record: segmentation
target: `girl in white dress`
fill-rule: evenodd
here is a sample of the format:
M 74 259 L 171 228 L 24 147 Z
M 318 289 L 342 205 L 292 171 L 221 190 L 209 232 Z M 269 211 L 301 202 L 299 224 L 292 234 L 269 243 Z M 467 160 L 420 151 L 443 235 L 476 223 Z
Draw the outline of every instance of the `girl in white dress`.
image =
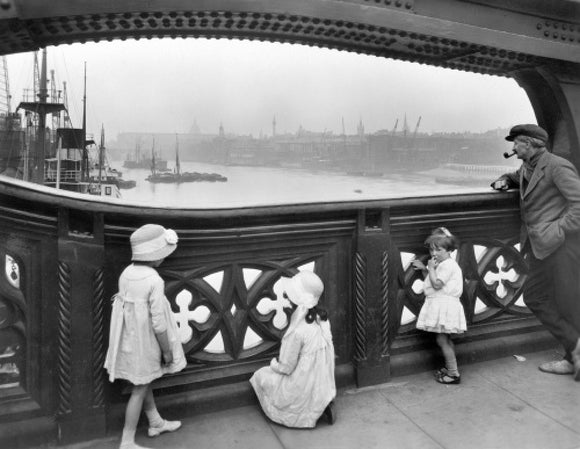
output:
M 125 421 L 120 445 L 120 449 L 135 449 L 143 448 L 135 443 L 135 433 L 141 411 L 143 408 L 149 421 L 148 436 L 153 437 L 165 432 L 176 431 L 181 425 L 181 421 L 169 421 L 162 419 L 157 410 L 152 390 L 151 382 L 165 374 L 177 372 L 183 369 L 186 363 L 182 345 L 178 337 L 177 325 L 164 291 L 164 282 L 155 269 L 176 249 L 178 238 L 174 231 L 155 224 L 147 224 L 136 230 L 130 237 L 132 252 L 132 264 L 125 268 L 119 279 L 119 292 L 113 297 L 114 301 L 112 309 L 108 352 L 106 356 L 105 367 L 109 374 L 109 380 L 124 379 L 133 384 L 131 395 L 126 408 Z
M 273 421 L 288 427 L 301 428 L 313 428 L 323 413 L 330 424 L 334 424 L 335 416 L 332 402 L 336 394 L 334 371 L 334 349 L 330 327 L 326 312 L 316 307 L 324 288 L 323 283 L 317 275 L 309 271 L 303 271 L 290 278 L 283 278 L 284 297 L 292 303 L 294 308 L 288 328 L 282 340 L 279 358 L 272 359 L 269 366 L 259 369 L 250 380 L 265 414 Z
M 421 270 L 425 276 L 424 287 L 425 301 L 420 311 L 416 325 L 417 329 L 437 333 L 436 340 L 441 349 L 445 359 L 445 367 L 436 372 L 435 378 L 439 383 L 448 384 L 459 384 L 461 379 L 458 369 L 454 346 L 451 335 L 466 332 L 466 323 L 464 310 L 459 298 L 463 291 L 463 277 L 461 268 L 451 257 L 451 252 L 458 248 L 457 240 L 447 228 L 441 227 L 434 230 L 425 242 L 429 249 L 431 257 L 426 266 L 418 259 L 412 262 L 415 269 Z

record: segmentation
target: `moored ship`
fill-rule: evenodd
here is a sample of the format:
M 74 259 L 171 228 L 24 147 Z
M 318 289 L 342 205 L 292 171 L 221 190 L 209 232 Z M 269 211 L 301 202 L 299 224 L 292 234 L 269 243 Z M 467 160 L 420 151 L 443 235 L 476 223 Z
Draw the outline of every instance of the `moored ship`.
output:
M 179 147 L 177 137 L 176 138 L 176 151 L 175 168 L 173 173 L 167 172 L 159 172 L 157 168 L 157 164 L 154 152 L 152 150 L 152 157 L 151 174 L 145 179 L 148 181 L 154 183 L 173 183 L 196 182 L 204 181 L 211 182 L 226 182 L 228 178 L 217 173 L 182 172 L 179 157 Z
M 94 194 L 105 196 L 110 196 L 121 197 L 119 189 L 126 189 L 136 187 L 136 180 L 125 180 L 121 171 L 111 167 L 107 155 L 105 145 L 104 125 L 101 130 L 101 138 L 97 158 L 91 165 L 89 173 L 89 178 Z
M 50 187 L 79 193 L 120 198 L 119 186 L 105 173 L 102 157 L 96 164 L 91 164 L 89 156 L 89 146 L 96 144 L 92 138 L 87 138 L 86 127 L 86 69 L 85 67 L 82 127 L 77 128 L 53 125 L 60 124 L 60 114 L 64 111 L 64 125 L 70 125 L 65 94 L 62 103 L 52 81 L 53 88 L 51 92 L 47 89 L 47 52 L 44 48 L 42 55 L 42 62 L 38 92 L 34 91 L 29 102 L 26 97 L 19 105 L 14 115 L 18 116 L 18 110 L 25 110 L 27 115 L 26 132 L 22 129 L 22 124 L 11 123 L 11 132 L 20 130 L 24 134 L 29 136 L 22 145 L 12 143 L 12 151 L 19 153 L 2 173 L 21 179 Z M 47 114 L 53 114 L 52 127 L 47 126 Z M 98 177 L 93 170 L 96 167 L 100 167 Z
M 23 179 L 23 159 L 25 144 L 25 134 L 22 128 L 20 115 L 15 113 L 8 112 L 0 114 L 0 174 L 10 177 Z

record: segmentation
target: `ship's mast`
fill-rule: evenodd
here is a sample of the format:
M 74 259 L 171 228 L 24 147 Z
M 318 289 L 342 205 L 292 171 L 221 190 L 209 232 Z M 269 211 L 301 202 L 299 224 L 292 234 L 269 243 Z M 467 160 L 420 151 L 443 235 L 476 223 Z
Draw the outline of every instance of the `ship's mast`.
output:
M 39 105 L 38 118 L 38 125 L 37 136 L 39 137 L 33 163 L 33 172 L 32 181 L 38 183 L 44 183 L 44 162 L 46 158 L 46 116 L 47 112 L 40 106 L 47 103 L 48 96 L 47 85 L 47 53 L 46 49 L 43 49 L 40 77 L 40 85 L 38 88 L 38 101 Z
M 83 103 L 82 130 L 82 142 L 81 140 L 82 148 L 82 172 L 81 176 L 83 181 L 87 181 L 88 178 L 89 166 L 86 135 L 86 87 L 87 83 L 86 70 L 86 61 L 84 67 L 84 80 Z
M 60 100 L 60 91 L 57 90 L 55 75 L 55 70 L 51 70 L 50 73 L 51 76 L 50 81 L 50 97 L 53 101 Z M 52 129 L 57 130 L 60 126 L 61 116 L 60 112 L 52 114 Z
M 6 56 L 2 56 L 2 67 L 0 73 L 0 113 L 6 114 L 6 118 L 11 112 L 11 99 L 9 81 L 8 72 L 8 68 Z
M 104 163 L 105 141 L 105 136 L 104 125 L 102 125 L 101 134 L 100 144 L 99 149 L 99 184 L 101 184 L 102 178 L 102 172 Z
M 151 156 L 151 171 L 153 176 L 157 175 L 156 174 L 156 169 L 155 150 L 155 140 L 154 136 L 152 141 Z
M 40 73 L 38 59 L 38 52 L 36 51 L 34 52 L 33 69 L 33 100 L 38 97 L 40 84 Z
M 181 174 L 180 169 L 180 164 L 178 148 L 178 137 L 176 133 L 176 174 L 179 175 Z
M 63 81 L 63 93 L 64 115 L 64 122 L 63 127 L 67 128 L 72 128 L 72 125 L 68 110 L 68 100 L 67 89 L 67 85 L 66 81 Z
M 42 63 L 40 77 L 40 84 L 38 87 L 38 97 L 37 101 L 29 102 L 21 102 L 17 109 L 22 109 L 34 113 L 38 116 L 38 126 L 33 158 L 31 181 L 42 184 L 44 183 L 44 168 L 46 156 L 46 115 L 50 113 L 56 113 L 64 110 L 64 105 L 60 103 L 48 102 L 47 75 L 47 51 L 43 48 L 42 59 Z

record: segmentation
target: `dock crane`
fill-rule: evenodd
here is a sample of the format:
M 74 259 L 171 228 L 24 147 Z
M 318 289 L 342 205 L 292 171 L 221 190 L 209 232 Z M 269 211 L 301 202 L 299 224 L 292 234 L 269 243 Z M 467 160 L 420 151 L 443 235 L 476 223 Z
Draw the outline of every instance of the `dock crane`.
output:
M 397 117 L 395 124 L 391 133 L 391 136 L 395 136 L 398 125 L 399 120 Z
M 421 120 L 421 116 L 420 115 L 416 125 L 413 135 L 413 139 L 415 139 L 420 125 Z
M 410 148 L 413 149 L 415 148 L 416 143 L 416 139 L 417 135 L 421 120 L 421 116 L 420 115 L 416 125 L 412 136 L 410 140 Z

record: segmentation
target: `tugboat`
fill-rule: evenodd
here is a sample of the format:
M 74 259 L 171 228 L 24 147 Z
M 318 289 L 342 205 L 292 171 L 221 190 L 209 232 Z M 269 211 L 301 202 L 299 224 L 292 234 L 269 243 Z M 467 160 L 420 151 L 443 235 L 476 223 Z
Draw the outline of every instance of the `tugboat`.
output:
M 105 129 L 103 125 L 101 128 L 101 143 L 98 149 L 98 158 L 92 165 L 89 174 L 89 181 L 93 185 L 113 184 L 119 189 L 130 189 L 136 186 L 137 182 L 131 179 L 123 179 L 123 173 L 116 169 L 111 167 L 108 160 L 105 145 Z M 93 188 L 95 192 L 104 190 L 101 188 L 94 188 Z

